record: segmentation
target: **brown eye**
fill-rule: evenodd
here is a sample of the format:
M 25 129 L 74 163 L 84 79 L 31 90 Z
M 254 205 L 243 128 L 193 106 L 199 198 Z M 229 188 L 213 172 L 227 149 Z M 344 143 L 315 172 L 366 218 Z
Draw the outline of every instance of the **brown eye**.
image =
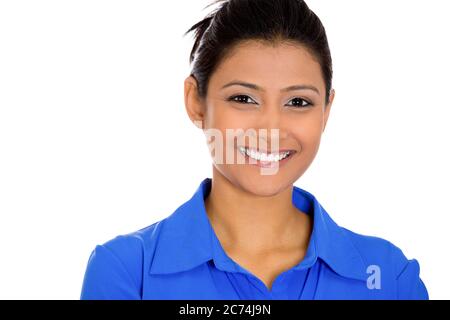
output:
M 248 104 L 248 99 L 251 99 L 253 102 L 253 104 L 256 104 L 249 96 L 245 95 L 236 95 L 231 97 L 227 100 L 230 101 L 244 104 Z
M 298 108 L 303 108 L 311 106 L 312 104 L 304 99 L 300 98 L 297 97 L 289 101 L 294 101 L 296 102 L 289 106 L 292 106 Z M 304 104 L 305 103 L 307 104 Z

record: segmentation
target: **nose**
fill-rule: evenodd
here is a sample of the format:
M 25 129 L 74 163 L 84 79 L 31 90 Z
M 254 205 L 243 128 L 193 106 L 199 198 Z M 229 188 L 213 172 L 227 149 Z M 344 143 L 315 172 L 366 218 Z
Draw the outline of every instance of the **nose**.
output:
M 255 128 L 258 132 L 259 139 L 264 139 L 267 141 L 268 147 L 270 147 L 272 139 L 278 139 L 278 144 L 273 145 L 281 145 L 283 140 L 288 137 L 288 129 L 283 125 L 287 122 L 284 120 L 285 114 L 283 114 L 281 106 L 274 102 L 270 102 L 263 105 L 258 116 L 258 126 L 259 127 Z M 264 131 L 266 131 L 266 135 L 264 138 Z M 266 130 L 259 130 L 264 129 Z

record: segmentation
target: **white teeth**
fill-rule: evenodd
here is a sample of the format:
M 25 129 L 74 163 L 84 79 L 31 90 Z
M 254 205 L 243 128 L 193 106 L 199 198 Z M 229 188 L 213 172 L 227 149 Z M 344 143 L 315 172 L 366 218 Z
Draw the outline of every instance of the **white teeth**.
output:
M 252 158 L 256 160 L 259 160 L 267 162 L 276 162 L 281 160 L 287 157 L 290 153 L 289 151 L 280 153 L 278 154 L 279 153 L 272 154 L 274 153 L 267 154 L 263 152 L 259 152 L 253 149 L 249 150 L 248 148 L 243 147 L 239 147 L 240 152 L 247 155 Z

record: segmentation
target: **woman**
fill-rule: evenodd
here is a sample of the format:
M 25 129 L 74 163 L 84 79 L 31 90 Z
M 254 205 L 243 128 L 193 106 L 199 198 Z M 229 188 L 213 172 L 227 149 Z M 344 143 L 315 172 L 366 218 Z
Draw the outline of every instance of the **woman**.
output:
M 212 177 L 203 180 L 191 198 L 166 218 L 138 231 L 119 236 L 95 248 L 90 257 L 84 279 L 81 299 L 428 299 L 427 289 L 419 276 L 419 265 L 416 259 L 407 259 L 400 249 L 387 240 L 355 233 L 336 224 L 312 194 L 293 185 L 311 164 L 317 153 L 335 95 L 332 85 L 332 63 L 325 30 L 319 18 L 301 0 L 225 0 L 204 19 L 191 27 L 186 33 L 195 30 L 196 38 L 190 57 L 193 69 L 184 84 L 186 110 L 190 119 L 204 131 L 213 158 Z

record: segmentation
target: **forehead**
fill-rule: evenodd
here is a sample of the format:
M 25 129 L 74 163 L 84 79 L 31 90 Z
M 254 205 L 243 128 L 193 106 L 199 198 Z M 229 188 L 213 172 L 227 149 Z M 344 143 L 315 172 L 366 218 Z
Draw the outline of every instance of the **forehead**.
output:
M 232 49 L 223 59 L 218 66 L 211 78 L 211 85 L 219 85 L 225 82 L 237 79 L 257 83 L 266 88 L 271 88 L 276 89 L 294 84 L 305 83 L 312 84 L 318 87 L 323 94 L 324 88 L 320 65 L 312 54 L 304 47 L 298 44 L 284 42 L 272 44 L 251 40 L 239 44 Z

